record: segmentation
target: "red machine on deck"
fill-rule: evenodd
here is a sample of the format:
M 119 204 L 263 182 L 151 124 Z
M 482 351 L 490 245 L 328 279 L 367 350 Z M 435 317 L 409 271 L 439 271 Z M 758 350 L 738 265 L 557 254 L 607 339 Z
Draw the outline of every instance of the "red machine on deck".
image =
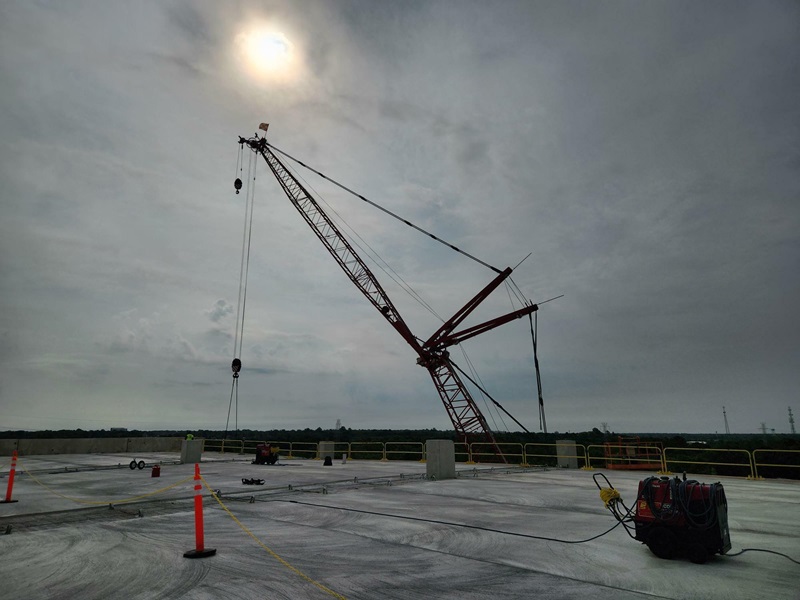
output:
M 731 547 L 727 515 L 727 503 L 723 487 L 720 483 L 706 484 L 684 479 L 664 477 L 650 477 L 640 482 L 634 519 L 635 527 L 635 538 L 645 543 L 656 556 L 667 559 L 684 554 L 693 562 L 704 563 L 713 554 L 725 554 Z
M 686 555 L 694 563 L 705 563 L 713 554 L 726 554 L 731 548 L 727 511 L 727 502 L 723 486 L 719 483 L 707 484 L 685 479 L 653 476 L 640 481 L 635 507 L 626 508 L 618 493 L 603 474 L 596 474 L 594 478 L 606 506 L 625 527 L 631 537 L 646 544 L 653 554 L 664 560 Z M 602 476 L 610 487 L 602 489 L 596 476 Z
M 255 458 L 252 462 L 252 464 L 267 464 L 272 465 L 276 463 L 279 457 L 279 448 L 268 443 L 257 443 L 255 453 Z

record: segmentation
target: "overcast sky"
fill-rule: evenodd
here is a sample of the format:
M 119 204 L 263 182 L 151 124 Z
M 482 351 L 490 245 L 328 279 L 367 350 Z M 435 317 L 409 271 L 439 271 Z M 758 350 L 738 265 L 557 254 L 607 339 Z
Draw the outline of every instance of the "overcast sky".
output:
M 269 142 L 376 202 L 497 268 L 520 265 L 511 277 L 527 298 L 538 302 L 564 294 L 538 311 L 539 353 L 548 431 L 575 432 L 607 425 L 614 432 L 725 432 L 724 405 L 731 432 L 789 431 L 789 406 L 800 419 L 800 62 L 800 5 L 793 1 L 505 1 L 79 2 L 18 0 L 0 6 L 0 429 L 225 428 L 228 418 L 246 194 L 234 195 L 239 135 L 252 136 L 261 121 L 270 123 Z M 428 374 L 415 364 L 414 352 L 354 287 L 292 207 L 262 162 L 258 165 L 239 392 L 228 428 L 333 428 L 337 420 L 353 428 L 452 428 Z M 298 167 L 298 173 L 443 318 L 449 317 L 495 275 Z M 530 325 L 520 319 L 451 349 L 462 368 L 472 362 L 488 392 L 531 431 L 539 430 Z M 375 271 L 415 334 L 425 340 L 441 323 L 375 267 Z M 467 321 L 467 326 L 516 309 L 503 286 Z M 254 45 L 266 31 L 284 55 L 253 57 Z M 517 429 L 512 421 L 498 419 L 475 394 L 493 429 Z

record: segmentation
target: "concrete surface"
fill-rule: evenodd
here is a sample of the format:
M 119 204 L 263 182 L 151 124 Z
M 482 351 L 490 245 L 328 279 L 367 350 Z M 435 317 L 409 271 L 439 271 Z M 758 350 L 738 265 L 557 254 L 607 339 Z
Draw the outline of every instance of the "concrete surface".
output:
M 572 544 L 529 537 L 535 536 L 578 542 L 603 533 L 616 523 L 601 502 L 590 471 L 459 466 L 456 480 L 427 481 L 425 463 L 350 461 L 326 467 L 318 460 L 282 460 L 275 466 L 251 465 L 249 457 L 204 453 L 201 473 L 231 514 L 204 491 L 205 547 L 218 550 L 212 558 L 189 560 L 182 553 L 195 548 L 192 465 L 180 465 L 177 452 L 136 456 L 149 466 L 143 470 L 129 470 L 130 455 L 24 456 L 18 466 L 31 474 L 17 474 L 13 496 L 19 502 L 0 505 L 0 597 L 35 599 L 264 598 L 435 599 L 619 599 L 798 600 L 800 566 L 779 555 L 758 552 L 716 557 L 704 565 L 658 559 L 620 527 L 593 541 Z M 800 558 L 800 482 L 722 479 L 728 499 L 733 553 L 743 548 L 760 548 Z M 638 481 L 650 473 L 605 472 L 629 506 L 635 498 Z M 162 461 L 161 477 L 152 478 L 150 465 Z M 264 486 L 243 485 L 242 478 L 264 479 Z M 0 488 L 5 492 L 8 463 L 4 462 Z M 117 501 L 130 497 L 142 497 L 126 505 Z M 252 533 L 245 533 L 231 515 Z M 166 492 L 155 492 L 181 481 Z

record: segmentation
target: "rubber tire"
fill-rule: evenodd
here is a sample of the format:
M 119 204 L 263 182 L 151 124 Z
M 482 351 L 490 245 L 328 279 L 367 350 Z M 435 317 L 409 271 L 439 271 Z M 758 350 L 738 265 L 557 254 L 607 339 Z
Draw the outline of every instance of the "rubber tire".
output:
M 145 461 L 141 460 L 137 463 L 137 466 L 139 470 L 140 470 L 144 469 L 145 465 Z
M 649 533 L 646 544 L 653 554 L 662 559 L 670 560 L 676 556 L 678 548 L 678 540 L 676 536 L 672 531 L 665 527 L 655 527 Z
M 707 562 L 710 556 L 709 552 L 705 546 L 699 543 L 691 543 L 687 549 L 687 556 L 692 563 L 699 564 L 703 564 Z
M 137 465 L 135 460 L 132 460 L 129 465 L 129 467 L 131 470 L 135 470 Z

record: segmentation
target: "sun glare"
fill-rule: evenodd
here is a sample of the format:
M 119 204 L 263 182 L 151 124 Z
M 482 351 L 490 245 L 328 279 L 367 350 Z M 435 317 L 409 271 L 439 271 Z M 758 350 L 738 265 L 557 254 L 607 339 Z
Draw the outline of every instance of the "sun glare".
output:
M 285 36 L 279 32 L 269 32 L 263 31 L 251 35 L 248 45 L 248 51 L 251 61 L 261 68 L 269 70 L 281 68 L 289 61 L 291 48 L 289 43 Z
M 270 27 L 259 27 L 240 33 L 237 37 L 236 42 L 238 53 L 243 65 L 252 77 L 261 78 L 279 79 L 283 80 L 295 77 L 299 68 L 296 48 L 283 32 Z

